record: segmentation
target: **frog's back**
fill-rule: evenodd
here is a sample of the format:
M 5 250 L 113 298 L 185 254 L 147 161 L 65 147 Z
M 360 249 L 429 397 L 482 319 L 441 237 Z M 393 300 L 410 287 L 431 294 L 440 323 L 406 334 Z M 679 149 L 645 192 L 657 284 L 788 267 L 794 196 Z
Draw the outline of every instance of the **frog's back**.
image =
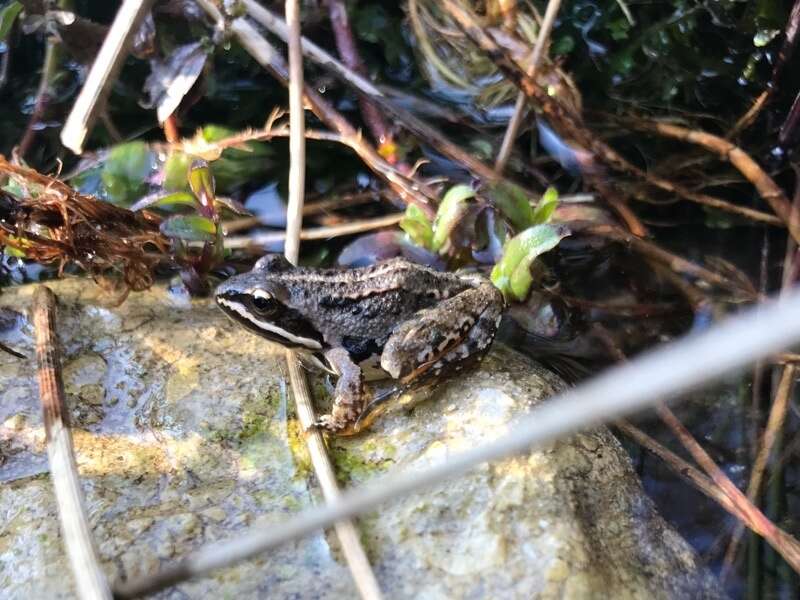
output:
M 382 345 L 397 324 L 409 318 L 420 309 L 431 307 L 444 298 L 452 296 L 469 287 L 460 277 L 450 273 L 444 273 L 401 259 L 393 259 L 367 267 L 352 269 L 297 269 L 292 275 L 298 284 L 290 286 L 294 303 L 302 305 L 303 311 L 324 334 L 328 345 Z

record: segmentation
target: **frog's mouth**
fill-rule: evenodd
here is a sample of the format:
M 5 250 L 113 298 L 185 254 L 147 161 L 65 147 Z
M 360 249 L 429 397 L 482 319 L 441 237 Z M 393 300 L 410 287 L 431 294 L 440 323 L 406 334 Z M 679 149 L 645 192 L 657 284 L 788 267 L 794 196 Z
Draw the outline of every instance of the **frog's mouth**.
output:
M 314 327 L 294 310 L 286 307 L 269 320 L 261 319 L 256 312 L 249 309 L 250 296 L 246 294 L 234 293 L 216 295 L 217 303 L 225 314 L 251 331 L 269 340 L 291 348 L 300 348 L 313 351 L 318 351 L 322 349 L 321 337 Z

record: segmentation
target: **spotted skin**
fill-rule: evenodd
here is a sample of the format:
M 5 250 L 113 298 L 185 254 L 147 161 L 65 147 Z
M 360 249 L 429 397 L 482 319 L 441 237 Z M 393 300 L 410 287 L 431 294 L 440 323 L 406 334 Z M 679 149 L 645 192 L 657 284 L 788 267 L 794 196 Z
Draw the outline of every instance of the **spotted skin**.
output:
M 414 389 L 455 373 L 487 351 L 494 337 L 504 305 L 502 295 L 484 277 L 459 273 L 444 273 L 401 259 L 395 259 L 358 269 L 323 269 L 295 268 L 278 255 L 268 255 L 259 261 L 251 272 L 236 276 L 219 286 L 216 292 L 217 302 L 228 315 L 252 331 L 275 342 L 309 353 L 315 363 L 323 365 L 338 375 L 331 412 L 320 419 L 319 424 L 326 432 L 342 435 L 357 433 L 372 423 L 371 413 L 380 403 L 369 397 L 364 385 L 365 375 L 396 380 L 395 391 L 400 392 Z

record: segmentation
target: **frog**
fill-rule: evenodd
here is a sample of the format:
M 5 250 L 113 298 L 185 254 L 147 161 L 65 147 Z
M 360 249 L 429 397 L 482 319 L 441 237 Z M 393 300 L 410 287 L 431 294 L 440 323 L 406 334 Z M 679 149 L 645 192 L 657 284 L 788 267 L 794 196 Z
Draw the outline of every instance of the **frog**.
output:
M 445 272 L 398 257 L 362 267 L 315 268 L 294 266 L 281 254 L 268 254 L 259 259 L 251 271 L 232 276 L 217 287 L 214 299 L 224 313 L 250 331 L 266 339 L 299 352 L 304 364 L 336 375 L 331 411 L 317 420 L 316 426 L 330 435 L 353 435 L 367 429 L 381 411 L 382 399 L 371 398 L 366 381 L 389 380 L 392 396 L 431 386 L 482 359 L 492 344 L 505 308 L 503 294 L 481 273 L 460 271 Z

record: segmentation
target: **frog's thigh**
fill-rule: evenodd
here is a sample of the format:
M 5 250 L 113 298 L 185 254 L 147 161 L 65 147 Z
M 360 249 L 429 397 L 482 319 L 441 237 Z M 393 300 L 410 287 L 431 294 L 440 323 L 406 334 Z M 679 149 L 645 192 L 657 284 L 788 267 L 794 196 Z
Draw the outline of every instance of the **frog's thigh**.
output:
M 492 342 L 498 326 L 502 310 L 502 302 L 499 297 L 499 292 L 489 283 L 476 288 L 467 290 L 442 302 L 434 308 L 421 310 L 397 327 L 386 343 L 381 358 L 381 367 L 397 380 L 414 372 L 418 367 L 441 360 L 452 364 L 484 352 Z

